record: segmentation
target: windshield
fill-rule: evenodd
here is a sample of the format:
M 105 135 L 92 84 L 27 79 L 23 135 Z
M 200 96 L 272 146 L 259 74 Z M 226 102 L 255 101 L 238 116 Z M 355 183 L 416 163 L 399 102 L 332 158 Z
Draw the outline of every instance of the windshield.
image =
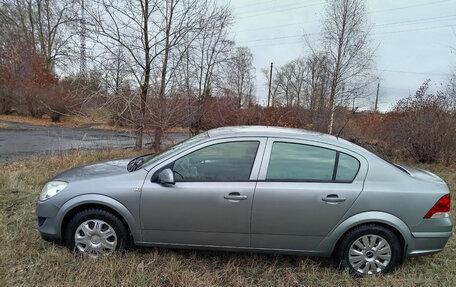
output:
M 192 137 L 173 146 L 169 148 L 168 149 L 154 155 L 152 157 L 147 159 L 147 160 L 140 166 L 144 168 L 158 162 L 166 157 L 172 153 L 177 152 L 180 150 L 184 150 L 192 145 L 204 140 L 208 138 L 208 136 L 207 132 L 206 132 L 193 137 Z

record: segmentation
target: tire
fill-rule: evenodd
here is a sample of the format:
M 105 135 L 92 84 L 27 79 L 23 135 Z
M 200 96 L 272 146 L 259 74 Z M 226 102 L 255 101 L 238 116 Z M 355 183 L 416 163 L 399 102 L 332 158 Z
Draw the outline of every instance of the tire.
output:
M 343 237 L 338 246 L 335 253 L 335 259 L 341 268 L 349 268 L 349 272 L 353 275 L 360 277 L 383 274 L 391 272 L 400 264 L 402 253 L 401 242 L 394 232 L 384 226 L 376 225 L 362 225 L 351 230 Z
M 124 251 L 128 245 L 128 233 L 126 227 L 118 217 L 107 211 L 99 209 L 88 209 L 76 213 L 70 220 L 65 231 L 65 241 L 67 248 L 71 251 L 75 251 L 79 253 L 94 256 L 111 254 L 116 251 Z

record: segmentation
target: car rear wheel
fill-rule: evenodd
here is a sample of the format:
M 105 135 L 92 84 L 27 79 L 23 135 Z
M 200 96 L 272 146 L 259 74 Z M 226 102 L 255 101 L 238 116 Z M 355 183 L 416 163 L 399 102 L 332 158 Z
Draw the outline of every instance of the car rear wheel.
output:
M 127 245 L 127 232 L 125 227 L 121 220 L 111 213 L 107 211 L 98 209 L 88 209 L 77 213 L 70 220 L 67 226 L 65 237 L 67 247 L 72 251 L 93 256 L 103 255 L 107 255 L 111 254 L 115 251 L 123 251 Z
M 389 229 L 385 227 L 377 225 L 364 225 L 355 228 L 346 234 L 340 243 L 335 255 L 338 262 L 342 268 L 348 267 L 350 272 L 357 276 L 366 276 L 384 274 L 393 271 L 400 262 L 401 256 L 401 243 L 397 236 Z

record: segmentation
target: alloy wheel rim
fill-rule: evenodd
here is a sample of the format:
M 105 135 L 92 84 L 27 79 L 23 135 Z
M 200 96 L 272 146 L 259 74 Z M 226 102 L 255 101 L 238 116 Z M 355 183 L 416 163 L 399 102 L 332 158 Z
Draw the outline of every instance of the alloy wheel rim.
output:
M 365 275 L 371 275 L 380 273 L 387 267 L 391 260 L 391 247 L 388 241 L 379 235 L 369 234 L 360 237 L 353 242 L 349 249 L 348 260 L 351 267 L 359 273 Z
M 113 227 L 106 222 L 102 220 L 96 219 L 92 219 L 82 222 L 78 227 L 75 232 L 74 237 L 75 245 L 79 252 L 90 255 L 95 256 L 99 255 L 110 254 L 116 250 L 117 244 L 117 235 Z

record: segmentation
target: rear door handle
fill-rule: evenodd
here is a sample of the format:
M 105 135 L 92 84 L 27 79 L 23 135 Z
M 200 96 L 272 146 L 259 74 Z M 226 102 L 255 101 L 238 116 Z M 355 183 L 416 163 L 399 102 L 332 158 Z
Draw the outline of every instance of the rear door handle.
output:
M 322 200 L 326 202 L 333 203 L 343 202 L 347 199 L 343 198 L 339 198 L 338 195 L 334 194 L 329 194 L 331 195 L 327 195 L 327 196 L 322 198 Z
M 237 192 L 231 192 L 233 193 L 229 193 L 229 194 L 224 196 L 224 199 L 231 200 L 246 200 L 248 197 Z

